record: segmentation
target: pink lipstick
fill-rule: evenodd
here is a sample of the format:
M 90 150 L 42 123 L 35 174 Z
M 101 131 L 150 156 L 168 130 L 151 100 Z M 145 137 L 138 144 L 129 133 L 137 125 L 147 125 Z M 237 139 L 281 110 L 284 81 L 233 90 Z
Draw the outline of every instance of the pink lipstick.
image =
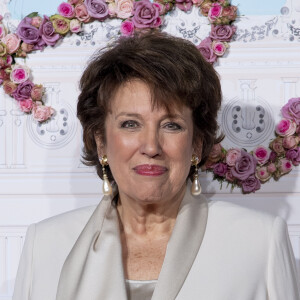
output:
M 137 174 L 145 176 L 159 176 L 167 172 L 167 168 L 166 168 L 162 166 L 156 165 L 145 164 L 143 165 L 139 165 L 133 168 L 133 169 Z

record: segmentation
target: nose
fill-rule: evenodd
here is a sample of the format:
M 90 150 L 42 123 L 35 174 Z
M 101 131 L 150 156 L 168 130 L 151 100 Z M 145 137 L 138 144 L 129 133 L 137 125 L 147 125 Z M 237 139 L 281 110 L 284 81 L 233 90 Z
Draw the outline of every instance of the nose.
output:
M 146 155 L 151 158 L 162 155 L 161 138 L 159 135 L 159 132 L 153 128 L 145 130 L 141 133 L 141 137 L 140 152 L 145 155 Z

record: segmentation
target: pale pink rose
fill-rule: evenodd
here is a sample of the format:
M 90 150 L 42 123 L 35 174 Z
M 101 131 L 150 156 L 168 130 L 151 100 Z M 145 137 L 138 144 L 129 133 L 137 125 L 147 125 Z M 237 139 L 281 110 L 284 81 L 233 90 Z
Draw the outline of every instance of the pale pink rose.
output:
M 217 162 L 222 159 L 224 158 L 224 153 L 223 153 L 221 144 L 215 144 L 212 149 L 209 155 L 208 160 L 212 162 Z
M 296 132 L 297 126 L 297 125 L 294 121 L 286 119 L 282 119 L 276 127 L 275 130 L 278 135 L 284 137 L 284 136 L 288 136 L 292 135 Z
M 285 153 L 285 149 L 283 147 L 283 138 L 279 137 L 277 137 L 277 138 L 273 140 L 270 144 L 270 148 L 274 150 L 274 152 L 275 152 L 279 155 Z
M 203 0 L 192 0 L 193 4 L 197 6 L 199 6 L 205 1 Z
M 285 158 L 283 158 L 279 160 L 278 165 L 278 169 L 280 173 L 280 175 L 286 174 L 287 173 L 291 171 L 293 166 L 291 161 Z
M 2 42 L 6 44 L 7 50 L 8 53 L 11 54 L 16 53 L 20 45 L 21 40 L 20 39 L 16 34 L 10 33 L 11 34 L 7 34 L 2 40 Z
M 223 56 L 226 51 L 228 47 L 228 44 L 225 42 L 215 41 L 215 39 L 212 43 L 212 49 L 214 53 L 218 56 Z
M 6 35 L 6 31 L 4 25 L 2 24 L 0 24 L 0 39 L 1 39 Z
M 12 66 L 12 70 L 10 74 L 10 80 L 15 83 L 18 84 L 19 84 L 26 81 L 29 77 L 30 73 L 30 69 L 26 66 L 23 65 L 23 66 L 16 64 Z
M 268 180 L 269 178 L 270 180 L 271 175 L 268 171 L 267 167 L 263 166 L 265 167 L 258 167 L 256 170 L 255 176 L 262 182 L 264 182 Z
M 31 93 L 31 98 L 35 101 L 40 101 L 42 98 L 43 97 L 44 89 L 42 85 L 36 85 L 32 88 Z
M 19 101 L 19 104 L 20 110 L 26 113 L 32 112 L 31 111 L 33 107 L 33 103 L 32 99 L 27 99 L 25 100 Z
M 275 164 L 274 163 L 270 163 L 267 167 L 267 171 L 272 174 L 275 172 L 276 172 L 277 169 Z
M 111 17 L 115 16 L 116 15 L 116 11 L 117 7 L 116 3 L 112 2 L 111 1 L 108 5 L 108 12 Z
M 82 31 L 81 24 L 81 22 L 80 21 L 76 19 L 72 19 L 70 22 L 70 31 L 74 33 L 77 33 Z
M 239 149 L 232 148 L 227 151 L 226 157 L 226 161 L 227 165 L 232 166 L 234 166 L 237 160 L 240 158 L 241 154 L 241 150 Z
M 84 3 L 81 3 L 75 6 L 75 12 L 76 18 L 80 21 L 85 23 L 89 22 L 91 17 L 90 16 L 88 13 L 87 9 Z
M 209 10 L 208 15 L 208 19 L 212 22 L 213 22 L 219 17 L 222 15 L 222 10 L 223 10 L 222 6 L 218 3 L 213 3 Z
M 228 23 L 235 20 L 237 16 L 237 6 L 232 5 L 230 6 L 224 7 L 222 11 L 222 17 L 225 17 L 227 19 Z
M 41 22 L 42 24 L 42 18 L 40 16 L 36 16 L 32 18 L 31 21 L 31 25 L 37 28 L 40 28 Z
M 268 160 L 270 156 L 270 153 L 271 151 L 263 146 L 257 146 L 253 151 L 253 155 L 257 160 L 258 164 L 262 165 L 266 163 Z
M 133 22 L 129 21 L 131 20 L 127 20 L 121 23 L 120 31 L 123 36 L 131 36 L 134 32 L 134 26 Z
M 295 148 L 299 144 L 300 138 L 297 136 L 293 136 L 293 135 L 291 136 L 287 136 L 283 138 L 283 147 L 287 149 L 291 149 Z
M 133 15 L 133 1 L 131 0 L 117 0 L 115 1 L 116 5 L 116 11 L 117 17 L 122 19 L 126 19 Z
M 3 89 L 6 94 L 10 95 L 16 90 L 17 86 L 16 84 L 9 80 L 5 80 L 3 83 Z
M 6 63 L 7 65 L 11 65 L 13 61 L 12 56 L 11 55 L 7 55 L 6 58 Z
M 63 2 L 58 6 L 58 13 L 62 16 L 68 18 L 73 18 L 75 15 L 74 7 L 69 3 Z
M 28 44 L 24 42 L 21 44 L 21 47 L 22 51 L 26 52 L 27 53 L 33 51 L 34 45 Z
M 48 120 L 54 113 L 55 112 L 53 108 L 42 105 L 38 104 L 40 105 L 35 104 L 32 109 L 33 117 L 36 120 L 40 122 L 42 122 Z

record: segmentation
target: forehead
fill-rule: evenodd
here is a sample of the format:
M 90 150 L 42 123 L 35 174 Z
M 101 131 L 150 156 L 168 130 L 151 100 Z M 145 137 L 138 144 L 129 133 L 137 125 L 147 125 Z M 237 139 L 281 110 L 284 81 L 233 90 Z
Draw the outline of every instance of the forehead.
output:
M 116 115 L 124 111 L 133 112 L 141 114 L 155 113 L 156 114 L 171 114 L 169 115 L 178 114 L 183 115 L 190 112 L 191 114 L 191 110 L 187 106 L 182 103 L 177 103 L 179 102 L 169 96 L 168 99 L 162 99 L 160 93 L 156 93 L 152 91 L 148 84 L 138 79 L 134 79 L 120 85 L 116 92 L 111 100 L 110 107 L 110 113 Z

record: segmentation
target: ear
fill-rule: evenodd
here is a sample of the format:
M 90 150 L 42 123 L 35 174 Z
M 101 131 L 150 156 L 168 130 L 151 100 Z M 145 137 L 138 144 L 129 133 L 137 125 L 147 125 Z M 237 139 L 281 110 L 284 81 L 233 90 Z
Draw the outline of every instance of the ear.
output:
M 100 135 L 96 134 L 94 136 L 97 147 L 98 158 L 99 157 L 100 157 L 104 155 L 105 154 L 106 154 L 105 150 L 105 146 L 102 139 Z
M 202 157 L 202 153 L 203 143 L 201 138 L 199 138 L 194 142 L 193 153 L 194 154 L 199 158 L 199 161 L 201 161 Z

